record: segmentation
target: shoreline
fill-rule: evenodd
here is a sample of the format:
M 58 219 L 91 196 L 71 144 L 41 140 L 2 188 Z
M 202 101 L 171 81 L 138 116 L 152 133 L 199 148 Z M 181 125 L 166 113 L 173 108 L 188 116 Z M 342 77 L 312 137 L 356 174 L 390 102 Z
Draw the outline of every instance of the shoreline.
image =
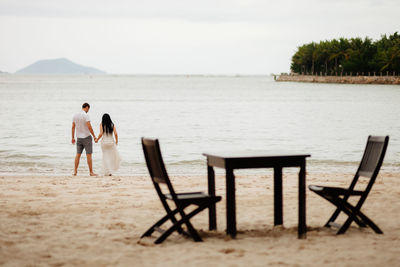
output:
M 396 85 L 400 85 L 400 76 L 329 76 L 307 75 L 294 75 L 278 75 L 274 76 L 275 81 L 280 82 L 295 82 L 318 83 L 327 83 L 348 84 L 377 84 Z
M 398 183 L 400 172 L 381 172 L 362 210 L 384 231 L 383 235 L 376 234 L 370 229 L 362 229 L 353 224 L 345 235 L 336 235 L 334 230 L 322 227 L 335 207 L 307 189 L 307 239 L 297 239 L 297 210 L 298 182 L 297 173 L 284 174 L 283 184 L 284 226 L 273 227 L 273 175 L 237 175 L 236 192 L 238 237 L 233 240 L 225 236 L 225 181 L 222 174 L 216 176 L 216 194 L 222 196 L 222 201 L 217 204 L 217 231 L 208 231 L 208 215 L 205 210 L 191 220 L 205 242 L 194 242 L 175 233 L 160 245 L 153 245 L 155 237 L 139 238 L 145 230 L 165 213 L 148 175 L 99 177 L 81 176 L 45 176 L 41 175 L 19 176 L 0 176 L 0 265 L 13 266 L 39 265 L 54 266 L 212 266 L 228 265 L 233 266 L 337 266 L 338 262 L 347 266 L 359 265 L 366 266 L 388 265 L 393 266 L 398 263 L 400 235 L 400 205 L 398 201 L 400 190 Z M 321 173 L 307 172 L 307 184 L 347 186 L 355 173 Z M 203 176 L 170 176 L 177 192 L 190 191 L 207 191 L 207 178 Z

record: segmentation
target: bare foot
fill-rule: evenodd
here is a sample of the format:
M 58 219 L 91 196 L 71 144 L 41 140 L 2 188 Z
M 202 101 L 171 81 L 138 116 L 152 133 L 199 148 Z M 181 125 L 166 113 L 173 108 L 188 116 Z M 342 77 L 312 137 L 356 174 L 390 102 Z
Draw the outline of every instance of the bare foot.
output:
M 94 173 L 90 173 L 90 176 L 98 176 L 98 175 Z
M 71 175 L 76 176 L 77 176 L 77 173 L 76 172 Z

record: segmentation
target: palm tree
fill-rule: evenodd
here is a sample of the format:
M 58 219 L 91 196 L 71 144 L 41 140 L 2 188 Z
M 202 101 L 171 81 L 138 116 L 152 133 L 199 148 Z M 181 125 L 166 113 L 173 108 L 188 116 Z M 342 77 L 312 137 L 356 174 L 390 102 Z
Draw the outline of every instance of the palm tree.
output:
M 375 56 L 375 63 L 381 72 L 385 70 L 390 71 L 396 71 L 398 74 L 400 71 L 400 35 L 396 32 L 388 37 L 387 38 L 385 34 L 377 43 L 377 52 Z
M 329 71 L 338 71 L 338 66 L 341 66 L 341 71 L 359 72 L 382 71 L 395 71 L 400 74 L 400 35 L 396 32 L 389 36 L 383 35 L 381 39 L 375 42 L 368 38 L 356 38 L 346 39 L 344 38 L 322 41 L 318 43 L 313 42 L 300 46 L 292 57 L 291 70 L 296 73 L 309 72 L 313 74 L 324 70 L 326 74 Z
M 335 71 L 339 70 L 338 69 L 338 65 L 342 65 L 343 60 L 348 60 L 349 56 L 352 51 L 349 44 L 348 40 L 343 38 L 338 39 L 340 40 L 333 39 L 331 48 L 332 46 L 331 54 L 329 58 L 330 61 L 335 59 Z M 341 71 L 343 72 L 343 67 Z

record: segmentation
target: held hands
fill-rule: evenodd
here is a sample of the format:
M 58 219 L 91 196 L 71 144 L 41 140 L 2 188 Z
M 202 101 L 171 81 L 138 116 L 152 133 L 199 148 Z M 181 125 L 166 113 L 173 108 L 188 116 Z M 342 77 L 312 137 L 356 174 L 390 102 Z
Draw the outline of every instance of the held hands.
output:
M 94 139 L 95 143 L 98 143 L 99 139 L 95 137 Z

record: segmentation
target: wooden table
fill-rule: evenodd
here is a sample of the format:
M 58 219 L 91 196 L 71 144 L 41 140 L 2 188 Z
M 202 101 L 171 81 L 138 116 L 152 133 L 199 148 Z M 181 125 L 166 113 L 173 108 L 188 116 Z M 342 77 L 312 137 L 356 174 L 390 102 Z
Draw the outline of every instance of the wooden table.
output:
M 234 169 L 259 168 L 274 168 L 274 225 L 283 225 L 282 190 L 282 167 L 299 167 L 298 202 L 298 238 L 306 238 L 306 158 L 311 156 L 308 154 L 278 151 L 253 152 L 239 151 L 231 151 L 229 152 L 203 153 L 207 158 L 208 184 L 208 193 L 215 196 L 215 176 L 214 167 L 224 168 L 226 171 L 226 206 L 227 234 L 235 237 L 237 232 L 236 227 L 236 212 L 235 189 L 235 180 Z M 209 229 L 212 230 L 216 229 L 216 209 L 214 204 L 209 210 Z

